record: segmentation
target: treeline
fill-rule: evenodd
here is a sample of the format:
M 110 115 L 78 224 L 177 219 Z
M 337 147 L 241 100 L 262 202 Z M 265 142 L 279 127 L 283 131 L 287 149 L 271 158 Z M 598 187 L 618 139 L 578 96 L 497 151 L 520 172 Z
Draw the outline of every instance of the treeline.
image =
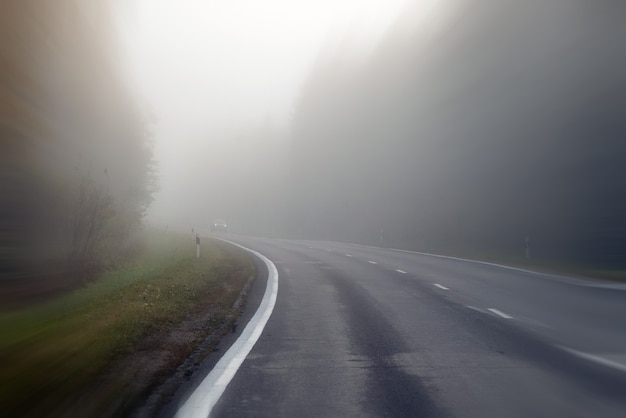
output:
M 321 60 L 306 85 L 295 110 L 292 126 L 293 196 L 297 196 L 291 228 L 305 231 L 306 236 L 410 247 L 428 251 L 456 251 L 524 257 L 528 238 L 532 258 L 573 262 L 595 267 L 625 268 L 626 264 L 626 58 L 622 49 L 626 38 L 626 3 L 618 1 L 549 0 L 539 1 L 490 0 L 486 1 L 450 0 L 441 2 L 430 15 L 424 15 L 419 1 L 403 15 L 374 52 L 356 66 L 339 47 Z
M 8 0 L 0 3 L 0 275 L 3 286 L 21 285 L 34 280 L 40 288 L 72 286 L 90 279 L 101 268 L 131 256 L 137 247 L 136 233 L 154 190 L 154 171 L 147 123 L 126 85 L 118 64 L 118 54 L 107 1 L 83 2 L 71 0 Z

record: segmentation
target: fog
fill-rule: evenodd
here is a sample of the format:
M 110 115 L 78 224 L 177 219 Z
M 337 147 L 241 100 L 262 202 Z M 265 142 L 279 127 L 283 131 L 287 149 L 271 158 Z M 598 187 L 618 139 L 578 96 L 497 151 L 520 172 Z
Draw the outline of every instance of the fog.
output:
M 406 9 L 365 63 L 355 68 L 342 61 L 341 53 L 315 69 L 299 99 L 291 128 L 298 177 L 296 223 L 317 237 L 400 246 L 435 251 L 522 256 L 529 240 L 534 257 L 605 266 L 624 263 L 624 171 L 623 117 L 619 116 L 624 103 L 624 59 L 618 51 L 626 35 L 623 23 L 625 9 L 621 2 L 550 1 L 544 2 L 504 2 L 440 1 L 435 19 L 422 26 L 414 24 L 423 14 L 418 2 Z
M 195 412 L 204 410 L 187 388 L 218 405 L 216 412 L 294 411 L 304 405 L 304 415 L 354 413 L 435 416 L 491 409 L 510 414 L 549 407 L 603 417 L 623 403 L 624 330 L 620 320 L 626 268 L 626 0 L 1 0 L 0 5 L 0 300 L 5 380 L 0 398 L 10 398 L 8 416 L 44 410 L 53 415 L 126 414 L 148 415 L 165 404 L 163 416 L 185 398 Z M 388 248 L 494 262 L 505 268 L 397 253 Z M 245 359 L 243 374 L 231 382 L 230 391 L 245 390 L 238 406 L 222 393 Z M 208 238 L 214 236 L 254 248 L 281 264 Z M 227 374 L 203 376 L 221 356 Z M 465 381 L 473 391 L 456 393 Z
M 126 64 L 137 91 L 155 116 L 154 139 L 160 189 L 150 210 L 148 219 L 153 222 L 186 228 L 208 226 L 214 218 L 226 218 L 235 230 L 261 232 L 256 226 L 264 216 L 254 209 L 276 205 L 268 200 L 277 196 L 267 190 L 275 190 L 285 173 L 277 174 L 283 168 L 290 141 L 288 134 L 295 101 L 315 62 L 319 60 L 325 49 L 349 40 L 356 54 L 362 55 L 374 47 L 406 2 L 402 1 L 280 1 L 256 2 L 252 1 L 212 2 L 189 0 L 178 2 L 137 0 L 121 3 L 118 13 L 120 31 L 125 44 Z
M 234 232 L 251 234 L 344 240 L 438 251 L 454 251 L 521 256 L 529 240 L 536 257 L 609 265 L 625 261 L 623 142 L 624 60 L 619 48 L 625 38 L 624 7 L 619 1 L 594 2 L 555 0 L 538 2 L 443 0 L 388 3 L 234 2 L 226 6 L 187 1 L 173 7 L 165 2 L 136 2 L 126 15 L 129 65 L 157 119 L 154 141 L 160 188 L 147 219 L 182 228 L 205 228 L 215 218 L 226 218 Z
M 226 219 L 232 233 L 281 237 L 327 239 L 467 255 L 525 258 L 528 242 L 532 258 L 577 263 L 595 267 L 623 268 L 626 263 L 625 82 L 626 5 L 620 1 L 549 0 L 524 2 L 508 0 L 287 1 L 101 0 L 89 2 L 29 0 L 30 7 L 10 2 L 3 5 L 2 82 L 3 121 L 2 164 L 2 260 L 24 259 L 41 253 L 46 261 L 70 256 L 85 268 L 98 247 L 124 258 L 133 252 L 133 233 L 141 223 L 206 233 L 214 219 Z

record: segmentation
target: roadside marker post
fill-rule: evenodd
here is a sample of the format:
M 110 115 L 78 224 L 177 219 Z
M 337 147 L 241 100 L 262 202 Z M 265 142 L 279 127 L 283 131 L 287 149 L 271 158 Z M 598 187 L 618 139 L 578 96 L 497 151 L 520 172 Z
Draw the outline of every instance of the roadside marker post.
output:
M 196 258 L 199 258 L 200 256 L 200 238 L 198 234 L 196 234 Z

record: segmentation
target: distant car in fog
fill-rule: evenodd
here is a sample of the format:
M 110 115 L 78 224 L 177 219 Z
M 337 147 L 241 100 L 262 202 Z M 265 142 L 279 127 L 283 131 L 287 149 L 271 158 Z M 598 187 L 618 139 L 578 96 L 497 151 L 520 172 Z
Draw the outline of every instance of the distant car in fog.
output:
M 228 232 L 228 226 L 226 222 L 224 220 L 218 219 L 219 220 L 215 220 L 213 224 L 211 225 L 210 230 L 213 232 Z

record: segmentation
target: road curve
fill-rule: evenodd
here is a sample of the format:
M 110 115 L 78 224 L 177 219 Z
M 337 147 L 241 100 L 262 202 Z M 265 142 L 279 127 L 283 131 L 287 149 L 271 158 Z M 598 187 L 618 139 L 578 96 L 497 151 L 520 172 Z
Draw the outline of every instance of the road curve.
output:
M 228 238 L 266 256 L 276 265 L 281 281 L 274 311 L 258 340 L 213 409 L 211 417 L 318 417 L 322 416 L 343 417 L 623 417 L 626 412 L 626 352 L 626 291 L 621 287 L 537 274 L 491 265 L 413 253 L 329 242 L 278 240 L 232 236 Z
M 176 413 L 176 417 L 187 418 L 203 418 L 208 416 L 243 362 L 257 341 L 272 313 L 276 302 L 278 289 L 278 274 L 275 265 L 263 255 L 233 242 L 225 241 L 230 244 L 248 251 L 265 264 L 268 272 L 267 285 L 261 303 L 241 334 L 234 343 L 212 368 L 211 370 Z

